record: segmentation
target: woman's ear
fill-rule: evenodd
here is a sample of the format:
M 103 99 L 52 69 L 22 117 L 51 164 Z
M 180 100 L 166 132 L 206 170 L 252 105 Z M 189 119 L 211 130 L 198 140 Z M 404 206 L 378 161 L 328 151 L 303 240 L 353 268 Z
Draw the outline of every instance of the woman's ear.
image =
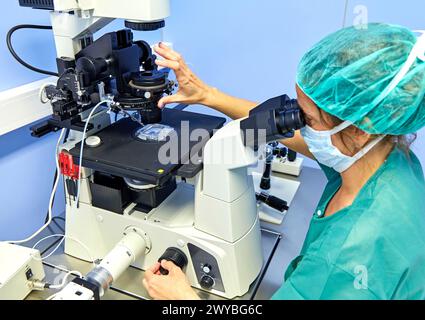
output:
M 354 126 L 350 126 L 346 131 L 352 138 L 353 144 L 355 145 L 356 149 L 360 150 L 367 145 L 371 138 L 371 134 L 367 133 L 364 131 Z

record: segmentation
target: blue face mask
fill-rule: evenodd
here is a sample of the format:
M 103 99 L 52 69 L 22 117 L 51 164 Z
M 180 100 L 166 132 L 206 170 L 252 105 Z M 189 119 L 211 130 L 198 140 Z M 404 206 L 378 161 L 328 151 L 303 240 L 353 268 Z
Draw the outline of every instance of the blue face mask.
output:
M 352 157 L 345 155 L 336 148 L 332 143 L 332 135 L 339 133 L 353 124 L 350 122 L 346 121 L 331 130 L 325 131 L 318 131 L 308 126 L 301 129 L 301 133 L 310 151 L 314 156 L 318 162 L 333 169 L 338 172 L 341 173 L 348 169 L 381 141 L 385 138 L 385 135 L 381 136 L 368 144 L 365 147 Z

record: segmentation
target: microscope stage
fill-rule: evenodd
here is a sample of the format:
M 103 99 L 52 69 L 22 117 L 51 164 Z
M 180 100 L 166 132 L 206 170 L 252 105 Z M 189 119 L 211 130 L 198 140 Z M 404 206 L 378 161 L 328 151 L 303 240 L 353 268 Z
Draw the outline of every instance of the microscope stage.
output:
M 102 142 L 96 147 L 90 147 L 86 144 L 83 151 L 83 167 L 122 177 L 130 178 L 152 184 L 161 185 L 167 181 L 171 175 L 176 174 L 179 169 L 188 178 L 200 171 L 200 164 L 193 164 L 189 159 L 201 151 L 215 130 L 220 128 L 226 123 L 224 118 L 172 109 L 163 109 L 161 124 L 168 126 L 174 129 L 176 133 L 172 138 L 168 137 L 165 141 L 144 141 L 136 137 L 136 132 L 140 129 L 140 125 L 128 118 L 123 119 L 115 123 L 96 134 Z M 161 146 L 165 150 L 172 148 L 172 152 L 165 153 L 170 160 L 174 151 L 177 161 L 160 161 L 159 157 Z M 75 164 L 79 164 L 80 149 L 81 143 L 69 151 L 73 157 Z M 201 139 L 198 135 L 191 136 L 193 130 L 204 129 L 210 136 Z

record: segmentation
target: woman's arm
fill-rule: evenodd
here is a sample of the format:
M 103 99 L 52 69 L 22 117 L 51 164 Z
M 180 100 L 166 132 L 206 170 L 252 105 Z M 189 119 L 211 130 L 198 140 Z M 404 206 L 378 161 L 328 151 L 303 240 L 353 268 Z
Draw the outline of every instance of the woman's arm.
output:
M 233 119 L 239 119 L 248 116 L 250 111 L 258 105 L 257 103 L 246 100 L 233 97 L 222 92 L 215 88 L 207 88 L 208 92 L 203 104 L 216 110 L 223 113 L 229 117 Z M 288 148 L 312 159 L 314 159 L 314 157 L 309 150 L 304 140 L 299 131 L 296 131 L 294 137 L 290 139 L 281 140 L 280 142 Z
M 240 119 L 248 116 L 250 111 L 259 104 L 258 103 L 234 97 L 224 93 L 215 88 L 209 86 L 196 76 L 189 68 L 180 54 L 161 43 L 155 49 L 156 53 L 165 59 L 155 61 L 158 66 L 170 68 L 174 71 L 179 85 L 179 89 L 177 93 L 173 95 L 163 97 L 157 105 L 161 108 L 168 104 L 175 103 L 200 104 L 207 106 L 220 112 L 233 119 Z M 282 140 L 281 143 L 293 150 L 308 157 L 313 158 L 312 154 L 309 151 L 307 146 L 299 132 L 296 133 L 294 138 Z
M 250 111 L 258 105 L 258 103 L 234 97 L 233 97 L 222 92 L 215 88 L 209 87 L 207 93 L 205 101 L 202 104 L 212 108 L 224 114 L 233 119 L 238 119 L 243 118 L 248 116 Z

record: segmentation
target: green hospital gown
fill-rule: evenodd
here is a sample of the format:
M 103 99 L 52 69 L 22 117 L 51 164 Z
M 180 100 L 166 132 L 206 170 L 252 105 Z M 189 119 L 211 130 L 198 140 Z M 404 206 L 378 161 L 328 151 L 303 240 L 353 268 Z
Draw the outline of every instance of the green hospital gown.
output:
M 327 205 L 341 185 L 341 176 L 330 168 L 322 167 L 328 179 L 328 183 L 313 217 L 300 255 L 292 261 L 285 274 L 285 281 L 282 287 L 274 294 L 273 299 L 425 299 L 425 184 L 423 172 L 419 161 L 411 151 L 409 156 L 399 149 L 394 149 L 385 162 L 363 187 L 357 196 L 352 205 L 328 217 L 322 217 Z

